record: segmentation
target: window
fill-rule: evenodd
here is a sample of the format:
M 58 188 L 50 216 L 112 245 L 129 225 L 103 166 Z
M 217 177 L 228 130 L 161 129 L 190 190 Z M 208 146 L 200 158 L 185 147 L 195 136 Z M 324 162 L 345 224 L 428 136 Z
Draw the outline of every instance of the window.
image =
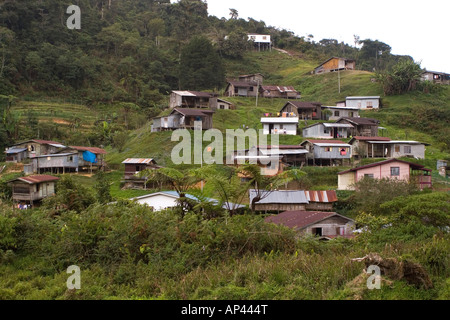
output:
M 354 112 L 349 112 L 349 117 L 354 117 Z
M 325 152 L 331 152 L 332 151 L 332 147 L 325 147 Z
M 254 87 L 250 87 L 249 90 L 251 92 L 255 91 L 254 90 Z
M 140 166 L 136 166 L 136 172 L 138 172 L 142 169 L 141 168 Z
M 404 146 L 404 153 L 406 154 L 410 154 L 411 152 L 411 146 Z
M 234 93 L 237 94 L 238 93 L 238 89 L 236 86 L 234 89 Z
M 369 178 L 373 179 L 374 178 L 374 174 L 364 174 L 364 178 Z
M 398 167 L 391 167 L 390 170 L 391 172 L 391 176 L 399 176 L 400 174 L 400 168 Z
M 367 108 L 371 109 L 372 107 L 373 109 L 373 102 L 371 101 L 367 101 Z
M 335 111 L 334 114 L 335 117 L 339 117 L 340 116 L 340 112 L 339 111 Z
M 330 132 L 328 128 L 324 128 L 324 134 L 330 134 Z
M 349 148 L 341 148 L 340 151 L 340 155 L 343 156 L 347 155 L 348 151 L 347 149 Z
M 318 236 L 322 236 L 322 228 L 312 228 L 312 234 Z
M 400 146 L 396 145 L 395 146 L 395 152 L 398 153 L 400 152 Z

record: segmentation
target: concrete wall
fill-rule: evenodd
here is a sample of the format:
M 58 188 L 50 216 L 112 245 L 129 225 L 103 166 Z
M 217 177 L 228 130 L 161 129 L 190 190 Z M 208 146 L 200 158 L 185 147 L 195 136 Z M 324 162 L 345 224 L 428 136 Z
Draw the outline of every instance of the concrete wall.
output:
M 296 135 L 297 133 L 297 124 L 286 124 L 274 123 L 273 126 L 272 132 L 269 131 L 269 125 L 271 124 L 265 123 L 263 125 L 263 134 L 277 134 Z
M 338 190 L 354 190 L 353 186 L 352 186 L 355 182 L 355 172 L 349 172 L 347 173 L 338 175 Z
M 391 146 L 391 157 L 396 158 L 406 156 L 411 156 L 416 157 L 420 159 L 424 159 L 425 157 L 425 145 L 421 144 L 420 145 L 400 144 L 395 144 Z M 406 152 L 409 147 L 411 148 L 411 152 Z M 398 152 L 396 152 L 396 147 L 398 148 Z
M 369 109 L 379 109 L 379 99 L 347 99 L 346 102 L 346 107 L 362 109 L 362 110 Z
M 352 235 L 355 226 L 354 222 L 348 220 L 338 216 L 334 216 L 324 220 L 312 225 L 305 228 L 303 232 L 313 234 L 314 228 L 322 228 L 322 236 L 329 236 L 348 235 Z

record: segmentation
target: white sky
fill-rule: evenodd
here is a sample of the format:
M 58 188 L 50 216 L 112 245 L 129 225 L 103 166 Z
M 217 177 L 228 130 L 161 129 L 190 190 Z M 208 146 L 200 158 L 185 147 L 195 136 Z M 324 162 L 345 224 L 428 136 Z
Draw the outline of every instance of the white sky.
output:
M 237 9 L 240 18 L 246 19 L 250 17 L 258 21 L 264 21 L 266 25 L 288 30 L 300 36 L 314 35 L 314 42 L 325 38 L 343 41 L 350 45 L 354 45 L 354 34 L 359 35 L 362 41 L 367 38 L 384 42 L 391 46 L 393 54 L 409 55 L 425 69 L 450 73 L 450 25 L 449 21 L 450 7 L 450 0 L 342 0 L 338 1 L 324 0 L 208 0 L 208 14 L 229 19 L 230 8 Z

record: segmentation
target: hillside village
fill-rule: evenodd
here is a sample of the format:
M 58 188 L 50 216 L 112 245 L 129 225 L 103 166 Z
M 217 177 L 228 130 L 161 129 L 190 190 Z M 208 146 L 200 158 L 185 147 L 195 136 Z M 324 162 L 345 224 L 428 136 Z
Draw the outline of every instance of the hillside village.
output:
M 359 68 L 363 63 L 356 58 L 332 55 L 309 56 L 293 48 L 277 48 L 273 33 L 246 32 L 248 44 L 241 58 L 226 58 L 226 77 L 220 86 L 214 84 L 207 88 L 183 86 L 183 80 L 145 102 L 150 107 L 142 108 L 136 100 L 93 103 L 28 96 L 0 95 L 0 102 L 14 127 L 7 131 L 8 141 L 0 162 L 0 280 L 5 279 L 5 288 L 0 288 L 0 299 L 33 298 L 94 299 L 117 298 L 156 299 L 395 299 L 402 297 L 424 299 L 448 299 L 448 237 L 450 198 L 450 156 L 447 113 L 450 94 L 450 74 L 422 69 L 418 80 L 425 89 L 390 95 L 378 73 Z M 222 163 L 207 163 L 203 156 L 212 153 L 212 140 L 191 141 L 187 163 L 176 164 L 172 154 L 179 140 L 172 138 L 182 128 L 193 136 L 219 132 L 224 139 L 218 144 L 224 153 Z M 88 289 L 78 292 L 59 288 L 59 279 L 71 263 L 86 266 Z M 383 289 L 377 292 L 365 289 L 367 261 L 374 257 L 387 265 L 383 271 Z M 227 129 L 242 133 L 244 144 L 228 153 Z M 16 276 L 16 270 L 33 264 L 28 259 L 39 261 L 43 267 Z M 261 135 L 256 143 L 244 135 L 254 130 Z M 21 277 L 32 284 L 16 289 Z M 395 272 L 411 264 L 411 274 Z M 39 283 L 38 276 L 51 281 L 48 286 Z M 201 153 L 201 163 L 195 161 L 198 149 Z M 158 35 L 156 43 L 166 40 Z
M 269 176 L 275 176 L 290 168 L 302 168 L 306 166 L 334 166 L 352 169 L 337 172 L 338 184 L 336 190 L 355 190 L 355 184 L 363 178 L 380 179 L 392 179 L 413 184 L 420 190 L 432 187 L 431 169 L 413 162 L 405 161 L 405 157 L 417 160 L 424 159 L 427 143 L 411 140 L 396 140 L 382 135 L 384 128 L 378 119 L 359 116 L 359 112 L 376 113 L 382 106 L 381 96 L 347 96 L 344 101 L 337 101 L 335 106 L 324 105 L 320 102 L 302 100 L 300 92 L 293 87 L 280 84 L 264 85 L 264 74 L 240 75 L 238 80 L 229 80 L 222 97 L 215 93 L 184 90 L 173 90 L 170 95 L 167 116 L 159 116 L 152 119 L 151 132 L 171 131 L 179 129 L 198 130 L 194 123 L 200 120 L 202 130 L 214 129 L 213 116 L 216 110 L 236 110 L 239 106 L 239 97 L 267 99 L 283 99 L 284 106 L 276 113 L 264 113 L 260 119 L 263 135 L 290 135 L 303 137 L 299 145 L 292 145 L 266 146 L 254 145 L 245 150 L 237 150 L 230 156 L 234 165 L 252 162 L 259 165 L 263 173 Z M 23 176 L 11 181 L 13 207 L 28 208 L 36 206 L 45 198 L 54 195 L 56 177 L 47 174 L 91 173 L 108 170 L 105 160 L 106 150 L 98 147 L 66 146 L 59 142 L 35 139 L 14 144 L 5 150 L 6 163 L 23 163 Z M 148 181 L 149 177 L 138 173 L 162 168 L 150 152 L 145 158 L 134 157 L 123 159 L 124 171 L 122 181 L 124 189 L 157 189 L 157 192 L 131 199 L 158 211 L 178 205 L 172 200 L 184 196 L 162 186 Z M 308 216 L 317 210 L 304 210 L 311 199 L 302 195 L 311 191 L 281 189 L 267 191 L 265 196 L 256 203 L 256 211 L 267 213 L 297 210 L 298 215 Z M 350 219 L 353 228 L 348 227 L 345 232 L 337 232 L 340 225 L 317 214 L 317 220 L 311 219 L 313 233 L 325 238 L 340 236 L 352 236 L 356 224 Z M 355 70 L 355 61 L 344 58 L 332 57 L 314 69 L 313 74 Z M 314 197 L 331 211 L 332 207 L 327 205 L 337 201 L 335 190 L 316 190 L 318 196 Z M 261 160 L 267 158 L 269 154 L 271 160 L 280 163 L 276 171 L 270 170 L 271 162 L 263 164 Z M 440 174 L 448 177 L 446 161 L 441 161 Z M 373 159 L 377 161 L 366 165 L 360 165 L 362 159 Z M 252 191 L 248 190 L 249 201 L 244 203 L 252 203 Z M 227 101 L 226 97 L 237 97 L 234 103 Z M 323 195 L 334 193 L 333 200 Z M 297 192 L 300 196 L 292 196 L 288 192 Z M 298 123 L 305 123 L 301 131 Z M 293 226 L 301 231 L 302 225 Z M 271 35 L 264 35 L 269 40 Z M 195 196 L 190 198 L 199 201 Z

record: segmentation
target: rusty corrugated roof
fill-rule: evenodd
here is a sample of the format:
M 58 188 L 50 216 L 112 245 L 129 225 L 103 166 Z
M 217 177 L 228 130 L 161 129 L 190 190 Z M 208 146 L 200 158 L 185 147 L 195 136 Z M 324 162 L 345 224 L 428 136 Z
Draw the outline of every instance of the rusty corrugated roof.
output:
M 305 191 L 306 198 L 311 202 L 317 202 L 326 203 L 335 202 L 338 200 L 337 195 L 335 190 L 328 190 L 324 191 Z
M 302 229 L 312 224 L 316 223 L 325 219 L 339 214 L 332 212 L 306 211 L 286 211 L 277 215 L 271 216 L 265 218 L 265 222 L 268 222 L 286 226 L 290 228 Z

